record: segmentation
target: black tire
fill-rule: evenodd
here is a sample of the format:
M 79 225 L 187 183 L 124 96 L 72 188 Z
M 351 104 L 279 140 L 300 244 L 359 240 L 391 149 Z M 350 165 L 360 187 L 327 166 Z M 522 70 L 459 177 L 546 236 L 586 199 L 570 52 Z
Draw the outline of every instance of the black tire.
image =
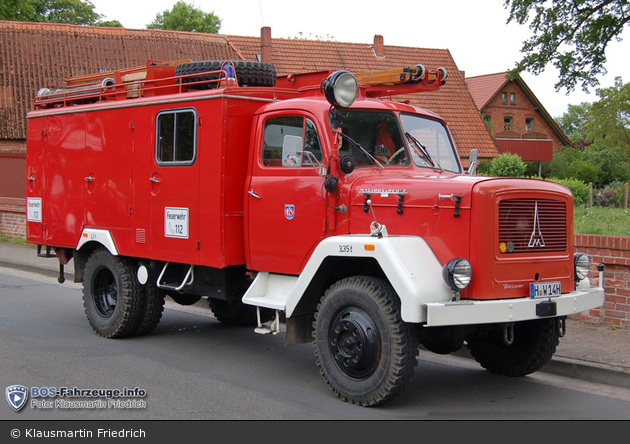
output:
M 275 66 L 259 62 L 249 61 L 233 61 L 239 86 L 256 86 L 271 87 L 275 86 L 277 75 Z M 210 61 L 200 61 L 177 65 L 175 73 L 176 76 L 190 75 L 194 74 L 220 70 L 224 62 L 223 60 L 214 60 Z M 220 78 L 220 73 L 188 77 L 182 79 L 182 84 L 205 81 L 216 80 Z M 214 89 L 218 87 L 218 82 L 213 82 L 189 86 L 190 89 Z
M 134 336 L 140 336 L 145 335 L 153 331 L 160 322 L 164 307 L 165 301 L 165 295 L 163 291 L 159 289 L 153 281 L 148 281 L 143 287 L 144 296 L 143 301 L 144 301 L 142 310 L 137 328 L 133 333 Z
M 134 268 L 128 260 L 122 257 L 112 255 L 105 247 L 95 251 L 88 260 L 85 267 L 83 290 L 83 298 L 85 311 L 89 322 L 95 332 L 99 335 L 106 338 L 120 338 L 131 335 L 138 326 L 143 303 L 141 287 L 136 278 Z
M 216 319 L 223 324 L 231 326 L 257 326 L 257 320 L 256 307 L 251 305 L 245 304 L 240 301 L 229 302 L 224 300 L 209 298 L 209 305 Z M 267 309 L 261 309 L 261 323 L 271 320 L 274 314 L 273 310 Z
M 329 288 L 318 305 L 313 324 L 313 333 L 317 365 L 332 391 L 344 401 L 363 406 L 374 406 L 389 401 L 399 395 L 413 376 L 417 363 L 418 341 L 412 326 L 402 321 L 399 301 L 392 288 L 382 280 L 370 277 L 351 277 L 339 281 Z
M 180 305 L 188 306 L 196 303 L 201 300 L 202 296 L 176 292 L 178 291 L 167 291 L 165 294 L 169 296 L 175 302 Z
M 506 345 L 503 338 L 503 325 L 497 325 L 482 336 L 477 333 L 469 335 L 466 340 L 469 350 L 478 363 L 489 372 L 500 375 L 514 377 L 521 377 L 541 369 L 552 357 L 559 342 L 555 319 L 550 318 L 537 320 L 518 322 L 514 324 L 514 339 L 512 345 Z

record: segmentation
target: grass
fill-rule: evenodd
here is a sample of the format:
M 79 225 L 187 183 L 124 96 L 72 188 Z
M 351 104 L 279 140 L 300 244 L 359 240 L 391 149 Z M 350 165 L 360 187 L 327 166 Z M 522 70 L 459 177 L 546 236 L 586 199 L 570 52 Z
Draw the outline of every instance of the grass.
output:
M 6 242 L 14 244 L 25 245 L 27 245 L 26 239 L 19 237 L 10 238 L 2 233 L 0 233 L 0 242 Z
M 590 208 L 584 207 L 574 207 L 574 233 L 583 234 L 591 234 L 617 236 L 630 236 L 630 214 L 628 209 L 595 207 Z

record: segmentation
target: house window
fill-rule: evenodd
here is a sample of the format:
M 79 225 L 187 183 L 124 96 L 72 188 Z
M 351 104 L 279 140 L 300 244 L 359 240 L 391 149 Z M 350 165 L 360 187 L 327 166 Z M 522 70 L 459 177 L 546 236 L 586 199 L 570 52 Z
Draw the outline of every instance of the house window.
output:
M 502 95 L 502 104 L 507 104 L 507 92 L 503 92 Z
M 511 131 L 513 128 L 513 118 L 511 117 L 504 117 L 504 131 Z
M 157 119 L 156 156 L 156 160 L 159 165 L 189 165 L 194 164 L 196 144 L 196 114 L 194 110 L 190 109 L 182 110 L 170 110 L 159 113 Z
M 526 118 L 525 123 L 526 121 L 526 130 L 528 131 L 532 131 L 534 126 L 534 118 Z
M 515 93 L 510 93 L 510 101 L 511 105 L 515 105 Z

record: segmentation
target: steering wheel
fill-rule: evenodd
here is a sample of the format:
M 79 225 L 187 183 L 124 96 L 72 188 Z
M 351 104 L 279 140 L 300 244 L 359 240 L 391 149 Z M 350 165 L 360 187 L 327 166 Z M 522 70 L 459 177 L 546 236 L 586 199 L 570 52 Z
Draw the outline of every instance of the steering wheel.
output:
M 404 147 L 401 147 L 387 160 L 386 165 L 390 165 L 390 164 L 400 153 L 404 151 Z

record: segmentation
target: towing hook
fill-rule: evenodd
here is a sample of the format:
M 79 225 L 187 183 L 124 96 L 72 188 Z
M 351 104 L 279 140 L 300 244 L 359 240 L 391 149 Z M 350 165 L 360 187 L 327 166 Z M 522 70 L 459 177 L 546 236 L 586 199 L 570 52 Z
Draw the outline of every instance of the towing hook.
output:
M 562 338 L 565 336 L 566 332 L 566 318 L 560 318 L 556 319 L 556 325 L 558 337 Z
M 509 346 L 511 346 L 514 342 L 514 323 L 507 323 L 502 327 L 504 328 L 503 337 L 504 343 Z

